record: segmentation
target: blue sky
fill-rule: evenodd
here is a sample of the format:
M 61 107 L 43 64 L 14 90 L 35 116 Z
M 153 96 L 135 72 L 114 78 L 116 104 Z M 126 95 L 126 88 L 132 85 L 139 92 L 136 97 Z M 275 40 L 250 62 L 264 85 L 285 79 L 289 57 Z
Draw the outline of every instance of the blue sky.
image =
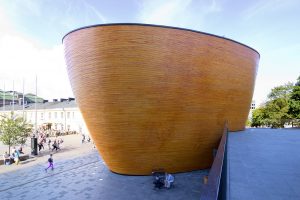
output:
M 3 72 L 0 76 L 0 88 L 4 87 L 1 82 L 5 82 L 6 89 L 11 89 L 13 80 L 15 80 L 15 89 L 20 90 L 22 83 L 22 79 L 25 79 L 25 92 L 34 92 L 34 76 L 38 76 L 39 87 L 38 92 L 41 96 L 49 99 L 70 96 L 72 95 L 65 68 L 61 40 L 66 33 L 73 29 L 93 24 L 130 22 L 131 23 L 146 23 L 166 25 L 192 29 L 227 37 L 250 46 L 260 52 L 261 58 L 256 83 L 254 98 L 258 103 L 262 102 L 273 87 L 283 84 L 289 81 L 295 81 L 300 74 L 300 1 L 294 0 L 254 0 L 250 1 L 226 0 L 174 0 L 170 1 L 154 0 L 145 1 L 131 0 L 90 1 L 76 0 L 19 0 L 11 1 L 0 0 L 0 56 L 5 59 L 0 59 L 0 65 Z

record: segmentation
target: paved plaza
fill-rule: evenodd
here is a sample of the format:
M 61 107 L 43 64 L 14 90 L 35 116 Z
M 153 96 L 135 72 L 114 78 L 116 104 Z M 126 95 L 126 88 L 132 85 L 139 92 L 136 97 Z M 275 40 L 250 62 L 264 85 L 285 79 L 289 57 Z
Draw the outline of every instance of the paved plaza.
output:
M 96 150 L 92 146 L 84 143 L 80 149 L 74 147 L 73 151 L 58 153 L 54 154 L 55 167 L 54 171 L 45 172 L 44 169 L 47 165 L 47 161 L 46 156 L 39 158 L 33 162 L 29 162 L 24 161 L 20 166 L 0 166 L 0 200 L 10 199 L 15 200 L 20 199 L 24 200 L 45 199 L 53 200 L 58 199 L 107 199 L 111 200 L 124 199 L 132 200 L 139 199 L 187 199 L 191 200 L 200 198 L 203 176 L 208 174 L 208 170 L 203 170 L 186 173 L 181 173 L 175 174 L 175 181 L 174 188 L 169 189 L 153 190 L 153 176 L 130 176 L 120 175 L 109 171 L 105 164 Z M 66 160 L 62 155 L 70 156 Z
M 203 180 L 203 176 L 208 175 L 208 170 L 201 170 L 192 172 L 175 174 L 175 188 L 157 190 L 153 190 L 153 176 L 132 176 L 120 175 L 109 171 L 105 164 L 91 143 L 80 144 L 80 136 L 64 136 L 66 142 L 63 150 L 54 154 L 55 167 L 54 171 L 45 172 L 44 169 L 47 165 L 47 157 L 50 152 L 44 151 L 37 157 L 21 162 L 21 165 L 0 166 L 0 199 L 24 200 L 45 199 L 107 199 L 112 200 L 123 199 L 127 200 L 144 199 L 186 199 L 190 200 L 200 199 Z M 263 200 L 267 199 L 278 200 L 294 200 L 300 199 L 300 147 L 300 129 L 247 129 L 244 131 L 229 133 L 228 144 L 228 170 L 229 184 L 227 188 L 229 200 Z
M 228 141 L 229 183 L 229 200 L 265 200 L 269 199 L 276 200 L 300 200 L 300 129 L 246 129 L 245 131 L 230 133 Z

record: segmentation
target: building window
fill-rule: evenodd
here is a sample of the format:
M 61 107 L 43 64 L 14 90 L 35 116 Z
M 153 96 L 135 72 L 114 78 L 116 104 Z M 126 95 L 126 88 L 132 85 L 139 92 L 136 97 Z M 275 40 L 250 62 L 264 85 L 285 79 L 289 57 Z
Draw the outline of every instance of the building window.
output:
M 51 112 L 49 112 L 48 117 L 50 120 L 51 118 Z
M 40 115 L 41 120 L 43 120 L 44 115 L 43 114 L 42 112 Z
M 61 118 L 65 117 L 64 116 L 64 113 L 62 111 L 61 113 Z
M 57 116 L 57 112 L 54 113 L 54 117 L 56 120 Z
M 75 113 L 73 111 L 72 116 L 73 114 L 73 120 L 75 117 Z
M 70 128 L 70 125 L 67 125 L 67 129 L 69 132 Z
M 70 116 L 70 112 L 67 112 L 67 117 L 69 120 Z

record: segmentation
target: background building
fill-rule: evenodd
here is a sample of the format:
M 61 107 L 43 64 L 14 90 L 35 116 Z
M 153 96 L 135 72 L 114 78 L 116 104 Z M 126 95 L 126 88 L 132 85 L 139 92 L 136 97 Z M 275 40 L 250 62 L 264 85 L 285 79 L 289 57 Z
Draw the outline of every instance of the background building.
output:
M 38 129 L 42 129 L 63 132 L 72 131 L 72 132 L 76 131 L 78 133 L 83 133 L 87 134 L 88 133 L 80 111 L 77 106 L 74 98 L 62 99 L 58 100 L 54 98 L 53 102 L 49 102 L 40 98 L 44 102 L 24 104 L 24 108 L 22 103 L 17 104 L 13 106 L 11 105 L 2 106 L 0 110 L 0 116 L 6 115 L 7 117 L 12 111 L 19 116 L 22 116 L 30 123 L 35 127 L 35 123 Z M 33 99 L 36 97 L 32 96 L 29 98 Z
M 6 91 L 0 90 L 0 104 L 1 108 L 3 105 L 12 105 L 14 101 L 15 106 L 17 104 L 22 104 L 23 100 L 23 93 L 22 93 L 15 91 Z M 42 98 L 30 93 L 24 95 L 24 104 L 28 104 L 37 102 L 38 103 L 43 103 L 45 100 Z
M 248 118 L 250 121 L 252 118 L 252 114 L 253 110 L 257 109 L 256 108 L 256 105 L 255 100 L 252 100 L 249 113 Z

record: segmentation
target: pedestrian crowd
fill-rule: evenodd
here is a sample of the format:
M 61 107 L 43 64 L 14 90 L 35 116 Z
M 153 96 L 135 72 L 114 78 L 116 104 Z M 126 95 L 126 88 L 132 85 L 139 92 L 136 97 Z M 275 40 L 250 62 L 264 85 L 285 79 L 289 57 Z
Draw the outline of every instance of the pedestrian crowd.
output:
M 48 147 L 49 153 L 51 150 L 51 152 L 55 151 L 56 152 L 60 150 L 61 150 L 63 142 L 64 142 L 62 138 L 55 137 L 54 139 L 52 138 L 47 138 L 48 135 L 46 133 L 42 132 L 40 132 L 37 139 L 37 143 L 38 151 L 46 150 L 45 149 L 46 144 Z M 10 153 L 6 152 L 2 155 L 3 160 L 3 164 L 8 165 L 15 163 L 17 165 L 19 164 L 20 160 L 20 155 L 23 154 L 24 154 L 22 146 L 21 145 L 18 149 L 15 147 L 14 146 L 12 150 L 10 155 Z M 35 137 L 35 134 L 33 134 L 33 137 Z
M 51 138 L 48 138 L 47 140 L 46 134 L 42 133 L 39 136 L 38 141 L 38 145 L 39 151 L 40 151 L 45 149 L 44 145 L 46 145 L 47 143 L 48 149 L 49 151 L 53 151 L 55 150 L 56 152 L 61 149 L 62 143 L 64 142 L 62 138 L 55 137 L 55 138 L 51 140 Z

